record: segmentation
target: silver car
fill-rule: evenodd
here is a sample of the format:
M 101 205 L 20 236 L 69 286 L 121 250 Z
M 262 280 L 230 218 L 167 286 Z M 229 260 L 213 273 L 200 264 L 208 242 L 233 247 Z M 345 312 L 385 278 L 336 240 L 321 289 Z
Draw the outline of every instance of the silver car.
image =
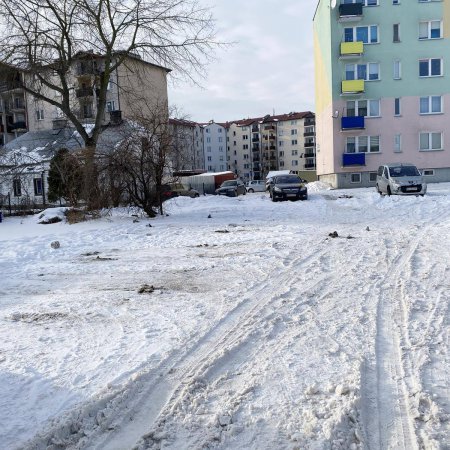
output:
M 425 195 L 427 188 L 427 186 L 421 174 L 414 164 L 399 163 L 397 164 L 387 164 L 379 167 L 377 174 L 376 187 L 378 193 L 389 195 Z
M 248 181 L 246 184 L 247 192 L 251 193 L 258 192 L 265 192 L 266 188 L 265 182 L 262 180 L 251 180 L 253 181 Z

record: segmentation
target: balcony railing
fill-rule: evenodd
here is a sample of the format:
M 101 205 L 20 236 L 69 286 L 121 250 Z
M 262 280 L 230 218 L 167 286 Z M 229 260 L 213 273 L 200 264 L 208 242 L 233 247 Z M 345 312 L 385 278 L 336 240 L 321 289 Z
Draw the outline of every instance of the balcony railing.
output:
M 348 59 L 352 58 L 359 57 L 364 54 L 364 45 L 362 41 L 357 41 L 355 42 L 342 42 L 340 45 L 340 55 L 341 59 Z
M 269 135 L 269 140 L 275 140 L 276 138 L 276 136 L 274 135 Z
M 304 124 L 304 126 L 311 126 L 315 125 L 315 119 L 305 119 Z
M 315 136 L 315 132 L 306 132 L 302 135 L 305 137 L 311 137 Z
M 23 88 L 23 84 L 22 81 L 7 81 L 5 82 L 1 82 L 0 85 L 0 92 L 6 92 L 12 90 L 18 89 L 22 89 Z
M 341 4 L 339 7 L 339 20 L 343 22 L 346 21 L 356 21 L 361 19 L 363 15 L 363 7 L 362 3 L 353 3 L 351 4 Z
M 276 146 L 274 145 L 270 145 L 269 148 L 269 150 L 276 150 Z
M 344 80 L 343 82 L 342 80 L 342 85 L 341 89 L 343 94 L 351 95 L 356 94 L 364 93 L 364 91 L 365 85 L 364 80 Z
M 309 148 L 314 147 L 315 143 L 313 142 L 306 142 L 304 145 L 305 148 Z
M 10 127 L 11 130 L 15 130 L 17 131 L 22 130 L 26 130 L 26 122 L 24 121 L 16 121 L 18 122 L 14 122 Z
M 307 169 L 314 169 L 316 166 L 316 164 L 314 163 L 305 163 L 304 168 Z
M 259 142 L 259 136 L 254 137 L 256 136 L 254 136 L 252 139 L 252 142 Z
M 304 156 L 306 157 L 304 158 L 315 157 L 315 153 L 316 152 L 312 151 L 308 150 L 310 151 L 305 152 Z
M 356 116 L 352 117 L 342 117 L 341 120 L 341 129 L 342 131 L 349 130 L 361 129 L 365 129 L 365 117 L 363 116 Z
M 343 156 L 343 167 L 352 166 L 365 166 L 365 153 L 344 153 Z
M 252 126 L 252 129 L 251 129 L 253 133 L 259 132 L 259 127 L 257 126 Z
M 266 125 L 268 126 L 264 126 L 264 130 L 267 131 L 271 130 L 275 130 L 277 128 L 273 125 Z
M 255 151 L 253 152 L 258 151 L 259 153 L 259 144 L 253 144 L 252 149 L 252 151 Z

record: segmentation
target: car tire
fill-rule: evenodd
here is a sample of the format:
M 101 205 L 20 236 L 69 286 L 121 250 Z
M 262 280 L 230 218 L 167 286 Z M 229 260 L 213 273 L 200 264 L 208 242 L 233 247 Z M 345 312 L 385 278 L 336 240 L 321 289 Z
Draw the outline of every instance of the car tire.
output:
M 378 183 L 376 186 L 376 189 L 380 196 L 382 196 L 383 195 L 380 189 L 379 188 Z
M 254 193 L 254 191 L 251 187 L 250 189 L 248 189 L 249 194 L 250 193 Z
M 277 202 L 278 200 L 276 197 L 272 196 L 271 195 L 272 202 Z
M 390 196 L 392 195 L 392 193 L 389 185 L 387 188 L 387 195 Z
M 195 193 L 194 198 L 199 198 L 200 194 L 196 194 Z
M 243 195 L 246 195 L 247 191 L 245 189 L 243 192 Z

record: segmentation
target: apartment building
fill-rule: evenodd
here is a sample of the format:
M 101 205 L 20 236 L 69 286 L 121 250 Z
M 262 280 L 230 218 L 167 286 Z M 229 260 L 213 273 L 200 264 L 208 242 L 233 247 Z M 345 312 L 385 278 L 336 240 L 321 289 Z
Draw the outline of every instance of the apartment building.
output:
M 229 122 L 227 126 L 228 130 L 228 169 L 234 172 L 244 180 L 263 179 L 269 171 L 278 170 L 289 170 L 293 173 L 302 174 L 307 177 L 314 176 L 315 166 L 315 114 L 307 110 L 307 112 L 296 112 L 280 115 L 272 115 Z
M 205 169 L 209 172 L 221 172 L 227 170 L 227 129 L 225 124 L 215 123 L 213 120 L 205 124 L 200 124 L 203 129 L 204 157 L 204 161 Z
M 160 108 L 167 108 L 167 75 L 171 70 L 142 60 L 138 55 L 131 54 L 125 60 L 110 76 L 106 99 L 106 108 L 103 120 L 103 124 L 119 120 L 123 117 L 128 118 L 138 117 L 144 111 L 151 111 Z M 58 108 L 25 92 L 24 86 L 33 83 L 31 74 L 3 64 L 0 68 L 0 112 L 1 116 L 0 133 L 0 145 L 4 145 L 26 132 L 51 129 L 53 121 L 65 120 L 65 114 Z M 86 123 L 92 123 L 96 115 L 99 91 L 99 79 L 104 70 L 104 56 L 91 52 L 84 52 L 77 55 L 68 77 L 68 83 L 72 91 L 71 106 L 78 119 Z M 61 101 L 59 92 L 46 90 L 45 95 L 56 100 Z M 46 75 L 52 77 L 50 69 L 44 67 L 43 71 L 50 72 Z M 119 59 L 122 55 L 119 51 L 115 57 Z M 53 81 L 57 85 L 56 76 Z
M 317 144 L 316 164 L 318 177 L 336 187 L 375 186 L 377 166 L 387 163 L 408 162 L 416 164 L 430 182 L 450 181 L 450 151 L 447 127 L 450 117 L 450 79 L 449 75 L 450 57 L 450 0 L 319 0 L 314 18 L 314 39 L 315 53 Z

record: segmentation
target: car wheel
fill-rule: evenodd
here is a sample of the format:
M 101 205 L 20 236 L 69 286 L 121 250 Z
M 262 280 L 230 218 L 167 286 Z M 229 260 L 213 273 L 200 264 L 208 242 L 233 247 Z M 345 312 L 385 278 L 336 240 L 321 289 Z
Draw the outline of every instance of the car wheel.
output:
M 198 198 L 200 195 L 198 193 L 194 195 L 194 198 Z
M 254 193 L 254 189 L 251 188 L 249 189 L 248 190 L 249 193 Z
M 247 191 L 245 189 L 243 192 L 243 195 L 246 195 Z
M 387 189 L 387 195 L 390 196 L 391 196 L 392 193 L 391 192 L 390 186 L 388 186 Z

